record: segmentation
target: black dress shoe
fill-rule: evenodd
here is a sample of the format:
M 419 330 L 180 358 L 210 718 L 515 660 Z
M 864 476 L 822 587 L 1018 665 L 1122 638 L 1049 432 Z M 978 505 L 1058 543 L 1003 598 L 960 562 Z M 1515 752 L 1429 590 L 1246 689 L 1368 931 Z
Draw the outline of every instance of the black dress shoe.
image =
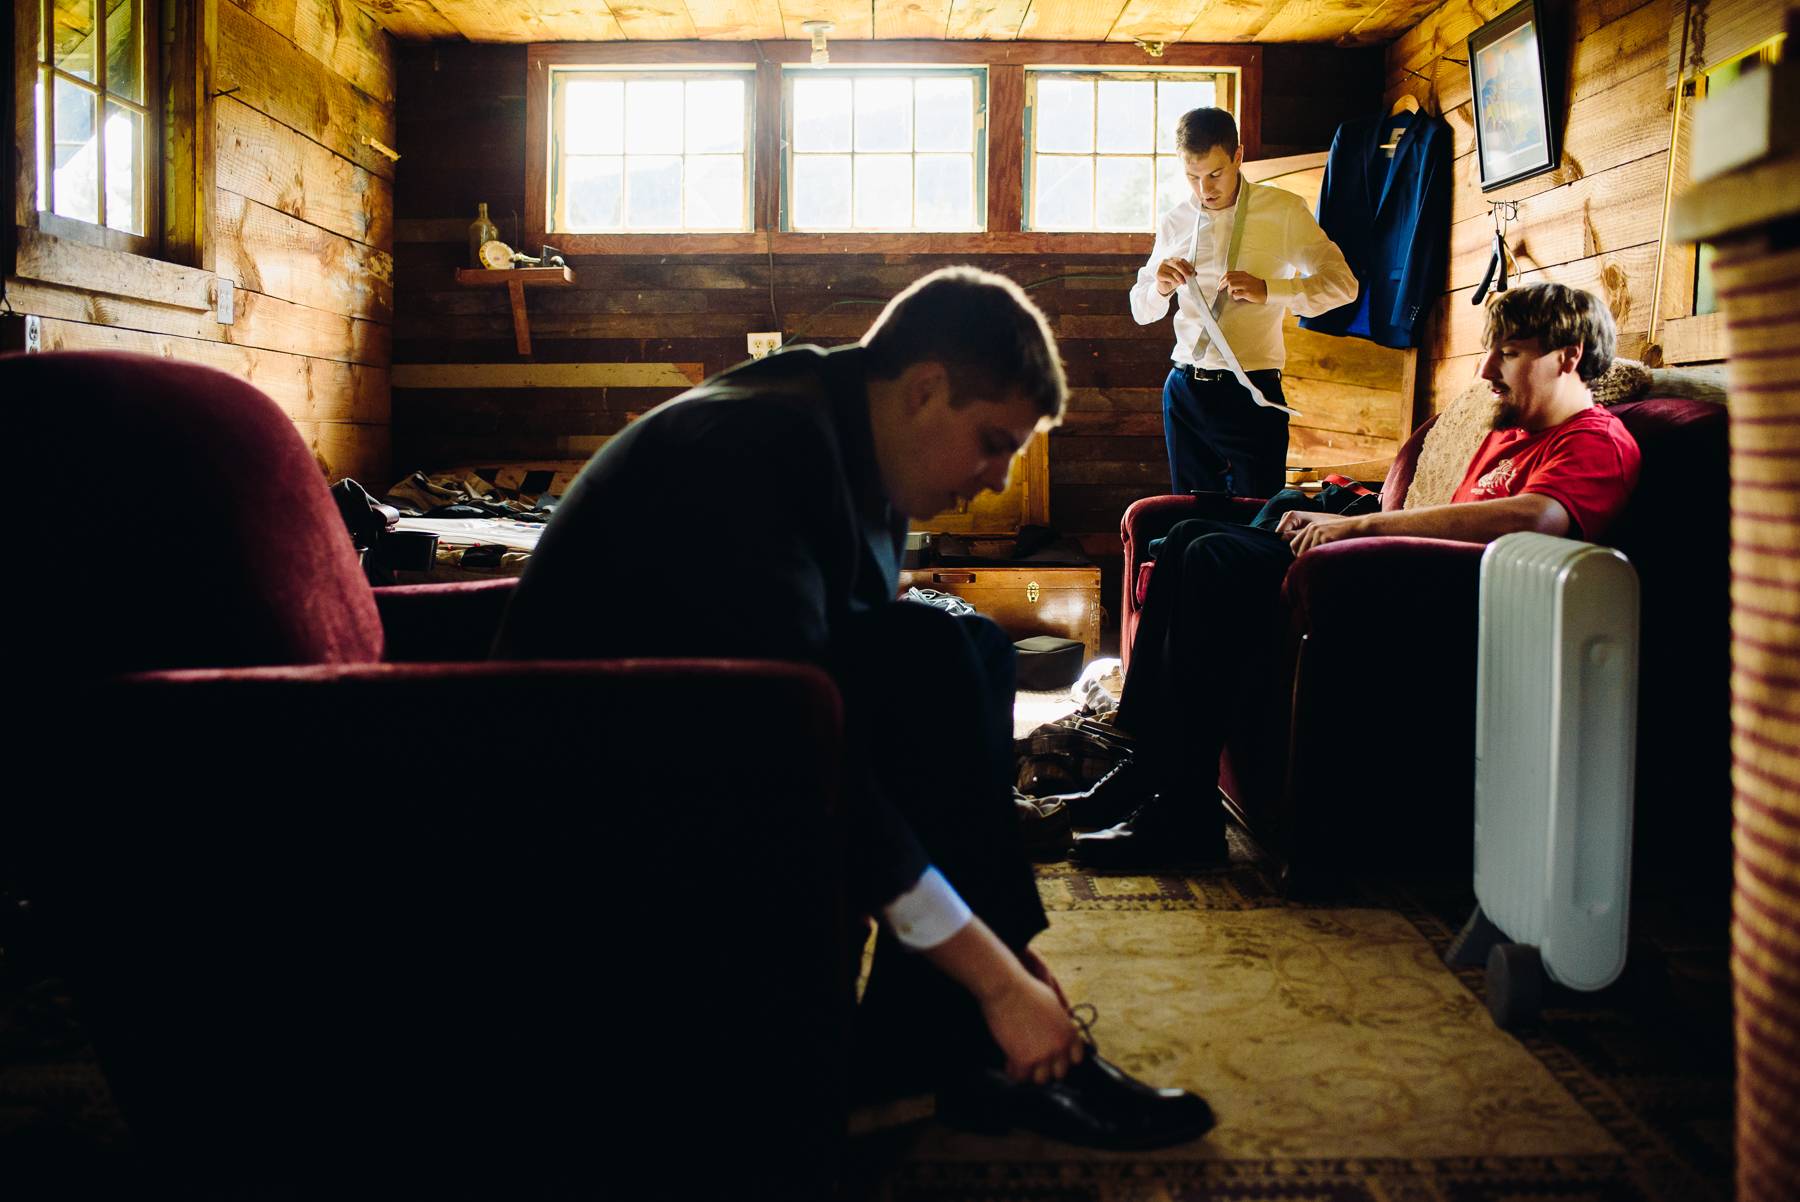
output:
M 1110 1150 L 1141 1150 L 1172 1146 L 1194 1140 L 1214 1127 L 1215 1118 L 1205 1100 L 1185 1090 L 1153 1088 L 1132 1078 L 1092 1051 L 1062 1079 L 1042 1085 L 1014 1081 L 998 1069 L 983 1068 L 937 1094 L 937 1118 L 956 1130 L 1002 1135 L 1016 1125 L 1065 1143 Z
M 1064 802 L 1073 826 L 1089 830 L 1108 827 L 1123 821 L 1149 801 L 1158 791 L 1158 779 L 1136 759 L 1125 759 L 1085 791 L 1056 795 L 1039 800 Z
M 1072 860 L 1094 869 L 1136 872 L 1158 869 L 1229 863 L 1229 845 L 1225 835 L 1223 819 L 1216 805 L 1159 793 L 1125 821 L 1107 829 L 1076 836 L 1070 853 Z

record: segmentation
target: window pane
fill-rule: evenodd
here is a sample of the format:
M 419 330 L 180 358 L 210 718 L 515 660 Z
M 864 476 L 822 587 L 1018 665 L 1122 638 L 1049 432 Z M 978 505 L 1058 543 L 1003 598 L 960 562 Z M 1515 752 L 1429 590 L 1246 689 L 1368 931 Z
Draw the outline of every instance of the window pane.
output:
M 912 163 L 909 155 L 858 155 L 855 159 L 855 226 L 859 228 L 906 227 L 911 226 Z
M 1092 229 L 1093 158 L 1045 157 L 1037 159 L 1037 187 L 1034 193 L 1034 226 L 1043 229 Z
M 138 201 L 137 166 L 142 139 L 142 120 L 139 114 L 109 103 L 105 125 L 106 223 L 109 227 L 140 235 L 145 233 L 144 215 Z
M 1100 158 L 1096 160 L 1095 228 L 1108 229 L 1149 229 L 1152 223 L 1152 160 L 1148 157 L 1138 158 Z
M 627 81 L 625 110 L 626 152 L 633 155 L 658 155 L 679 154 L 682 149 L 683 105 L 683 86 L 681 81 Z M 677 214 L 679 210 L 678 178 L 677 189 L 672 198 Z M 637 220 L 628 217 L 628 225 L 638 225 Z
M 1155 82 L 1099 81 L 1098 86 L 1096 149 L 1103 153 L 1148 153 L 1153 149 Z
M 625 206 L 627 227 L 639 229 L 677 229 L 681 227 L 681 203 L 682 161 L 680 156 L 626 156 Z
M 848 79 L 796 80 L 793 91 L 794 119 L 794 151 L 803 153 L 824 152 L 848 152 L 851 148 L 852 88 Z
M 974 227 L 974 155 L 943 155 L 921 154 L 915 157 L 915 186 L 914 223 L 919 228 L 946 229 L 968 229 Z
M 1160 156 L 1157 160 L 1157 189 L 1156 212 L 1158 218 L 1181 202 L 1190 198 L 1192 194 L 1185 178 L 1182 159 L 1178 156 Z
M 721 81 L 688 81 L 686 92 L 686 153 L 741 153 L 743 148 L 745 88 L 741 80 Z
M 735 155 L 696 155 L 688 158 L 686 173 L 686 229 L 741 229 L 743 225 L 744 191 L 743 156 Z
M 1038 81 L 1034 119 L 1036 149 L 1040 152 L 1088 153 L 1094 148 L 1093 108 L 1094 102 L 1093 83 L 1086 81 L 1070 81 L 1042 78 Z
M 137 0 L 121 0 L 107 15 L 108 53 L 106 87 L 109 92 L 143 104 L 141 54 L 142 39 L 139 33 Z
M 624 85 L 620 82 L 574 81 L 566 85 L 564 118 L 563 147 L 565 153 L 587 155 L 618 155 L 624 152 Z
M 862 78 L 855 81 L 855 149 L 860 152 L 905 152 L 912 150 L 912 80 L 902 78 Z
M 60 69 L 83 80 L 95 82 L 95 17 L 93 0 L 56 0 L 53 39 L 53 63 Z
M 98 150 L 95 138 L 94 95 L 59 77 L 54 84 L 54 107 L 53 188 L 56 214 L 97 224 L 99 220 L 98 203 Z
M 571 157 L 565 160 L 563 184 L 565 203 L 565 225 L 570 230 L 620 229 L 623 225 L 623 157 Z
M 1157 149 L 1159 153 L 1174 153 L 1178 150 L 1175 139 L 1175 126 L 1181 115 L 1195 108 L 1216 106 L 1216 88 L 1212 82 L 1172 81 L 1158 81 Z
M 960 78 L 915 80 L 916 127 L 914 148 L 923 151 L 972 151 L 974 147 L 973 99 L 974 79 Z
M 793 180 L 790 222 L 796 228 L 848 228 L 851 224 L 851 157 L 847 155 L 796 155 L 793 159 Z

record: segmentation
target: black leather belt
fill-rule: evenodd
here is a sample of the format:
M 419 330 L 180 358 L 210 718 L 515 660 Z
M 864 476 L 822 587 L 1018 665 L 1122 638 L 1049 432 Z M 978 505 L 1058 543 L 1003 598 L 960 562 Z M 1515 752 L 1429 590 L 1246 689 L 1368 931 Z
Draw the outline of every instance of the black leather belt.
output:
M 1235 381 L 1234 373 L 1227 369 L 1205 369 L 1189 364 L 1173 363 L 1175 370 L 1197 382 L 1216 383 L 1227 381 Z M 1275 371 L 1276 379 L 1280 377 L 1280 369 L 1259 369 Z M 1247 372 L 1246 374 L 1258 374 L 1255 372 Z

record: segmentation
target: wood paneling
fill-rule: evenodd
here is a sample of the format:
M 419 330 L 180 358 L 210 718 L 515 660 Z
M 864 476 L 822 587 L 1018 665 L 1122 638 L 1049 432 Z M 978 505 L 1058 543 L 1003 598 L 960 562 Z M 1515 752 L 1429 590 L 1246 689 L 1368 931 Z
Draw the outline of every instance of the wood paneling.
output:
M 532 356 L 517 355 L 504 299 L 451 283 L 466 252 L 467 202 L 521 194 L 526 167 L 492 170 L 462 148 L 475 118 L 483 146 L 526 145 L 524 79 L 539 61 L 591 61 L 595 49 L 575 46 L 480 47 L 403 47 L 399 54 L 397 124 L 405 133 L 396 185 L 394 280 L 397 389 L 394 397 L 395 471 L 585 454 L 639 413 L 681 390 L 609 382 L 658 364 L 692 364 L 707 375 L 744 360 L 746 333 L 780 330 L 786 338 L 831 345 L 861 337 L 889 297 L 936 267 L 964 262 L 1005 274 L 1028 289 L 1055 329 L 1073 391 L 1066 420 L 1048 441 L 1051 524 L 1069 532 L 1113 535 L 1125 504 L 1169 488 L 1160 404 L 1174 336 L 1168 319 L 1141 327 L 1130 317 L 1127 292 L 1151 248 L 1149 235 L 1022 234 L 1010 192 L 1016 199 L 1021 148 L 996 133 L 1022 104 L 1023 67 L 1030 62 L 1089 60 L 1127 65 L 1182 65 L 1175 50 L 1158 63 L 1130 45 L 1057 47 L 1016 41 L 946 48 L 940 43 L 844 43 L 833 37 L 833 60 L 933 61 L 949 54 L 990 64 L 990 232 L 924 237 L 777 235 L 772 246 L 760 231 L 726 243 L 666 239 L 553 240 L 570 254 L 577 285 L 531 297 Z M 1401 353 L 1296 329 L 1288 320 L 1288 383 L 1305 417 L 1295 423 L 1297 452 L 1339 463 L 1391 453 L 1401 425 Z M 1297 57 L 1344 83 L 1336 102 L 1373 109 L 1381 82 L 1379 53 L 1323 51 Z M 714 61 L 760 61 L 742 45 L 633 43 L 603 48 L 607 56 L 643 62 L 683 60 L 697 49 Z M 1188 48 L 1189 59 L 1260 69 L 1261 47 Z M 475 387 L 410 372 L 492 366 L 505 386 Z M 1332 128 L 1289 123 L 1296 151 L 1324 151 Z M 762 45 L 774 62 L 802 61 L 803 43 Z M 485 172 L 480 196 L 455 183 L 462 171 Z M 412 172 L 444 184 L 438 191 L 409 183 Z M 948 21 L 974 17 L 972 10 L 951 8 Z M 543 378 L 569 381 L 549 388 L 524 383 Z M 504 232 L 509 218 L 502 206 L 494 213 Z
M 206 194 L 172 210 L 175 222 L 204 223 L 171 237 L 170 254 L 206 264 L 205 269 L 125 254 L 25 229 L 6 286 L 14 307 L 40 317 L 44 349 L 114 349 L 207 364 L 256 384 L 290 416 L 326 475 L 356 477 L 379 489 L 390 483 L 391 239 L 393 164 L 360 140 L 393 141 L 394 76 L 390 35 L 342 0 L 224 0 L 196 0 L 181 19 L 202 30 L 217 16 L 211 61 L 201 52 L 182 59 L 194 80 L 192 98 L 184 86 L 172 113 L 195 126 L 180 132 L 175 167 L 205 186 Z M 233 324 L 219 325 L 214 307 L 218 277 L 236 282 Z M 29 99 L 20 118 L 26 130 L 32 121 Z M 37 223 L 28 207 L 21 221 Z
M 1482 310 L 1469 301 L 1486 266 L 1493 227 L 1489 201 L 1518 201 L 1518 219 L 1505 233 L 1520 270 L 1516 281 L 1554 280 L 1591 291 L 1605 300 L 1618 326 L 1620 355 L 1646 355 L 1670 148 L 1669 27 L 1680 23 L 1681 0 L 1575 0 L 1552 31 L 1549 59 L 1566 65 L 1561 94 L 1567 97 L 1562 159 L 1554 171 L 1484 194 L 1479 185 L 1467 67 L 1448 59 L 1465 59 L 1467 35 L 1508 6 L 1505 0 L 1454 0 L 1432 12 L 1388 48 L 1387 97 L 1421 89 L 1411 69 L 1430 79 L 1455 136 L 1451 245 L 1445 290 L 1435 306 L 1420 372 L 1429 389 L 1429 408 L 1438 411 L 1470 383 L 1480 360 Z M 1662 312 L 1685 313 L 1691 291 L 1691 250 L 1674 247 L 1665 261 Z M 1700 326 L 1683 326 L 1689 355 L 1703 339 Z
M 218 99 L 215 110 L 218 143 L 223 150 L 216 177 L 218 187 L 350 239 L 384 251 L 392 249 L 393 184 L 229 96 Z
M 392 321 L 392 256 L 382 251 L 314 226 L 250 199 L 219 189 L 216 201 L 216 242 L 217 272 L 247 288 L 327 312 L 378 321 Z
M 373 139 L 391 147 L 395 141 L 392 105 L 377 100 L 336 74 L 275 31 L 230 2 L 219 5 L 219 50 L 215 72 L 219 89 L 384 179 L 393 179 L 394 163 L 373 149 L 365 139 Z
M 367 11 L 341 0 L 228 0 L 278 33 L 301 50 L 374 99 L 391 106 L 395 98 L 392 59 L 383 31 Z

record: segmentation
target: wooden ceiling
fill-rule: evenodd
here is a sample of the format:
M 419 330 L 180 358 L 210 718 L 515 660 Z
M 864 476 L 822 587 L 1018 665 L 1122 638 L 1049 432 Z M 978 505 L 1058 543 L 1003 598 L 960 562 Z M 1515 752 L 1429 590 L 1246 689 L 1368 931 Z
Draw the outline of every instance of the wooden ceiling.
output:
M 1320 42 L 1349 46 L 1391 42 L 1444 0 L 358 0 L 392 35 L 409 40 L 443 39 L 511 43 L 559 41 L 805 40 L 801 22 L 823 18 L 836 24 L 831 39 L 962 40 L 1201 43 Z

